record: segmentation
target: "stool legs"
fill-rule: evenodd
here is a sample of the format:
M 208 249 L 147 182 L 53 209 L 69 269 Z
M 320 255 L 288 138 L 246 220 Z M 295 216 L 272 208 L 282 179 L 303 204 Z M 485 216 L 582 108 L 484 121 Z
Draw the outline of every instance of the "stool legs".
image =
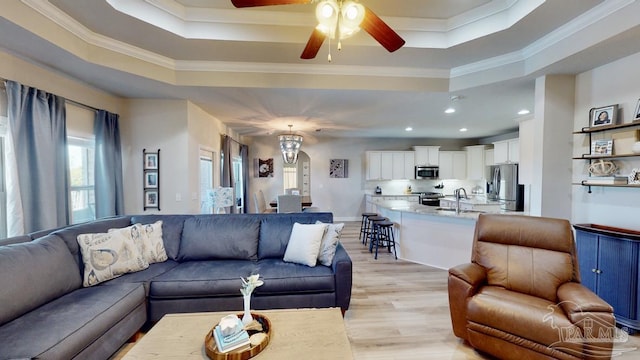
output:
M 365 246 L 367 242 L 367 238 L 369 235 L 370 230 L 371 232 L 370 225 L 370 224 L 368 220 L 369 217 L 379 215 L 376 213 L 363 213 L 362 215 L 360 231 L 359 236 L 359 238 Z
M 393 223 L 389 221 L 382 221 L 380 222 L 375 222 L 373 232 L 375 236 L 370 245 L 370 252 L 372 249 L 374 244 L 373 243 L 375 240 L 375 254 L 374 258 L 377 259 L 378 254 L 378 250 L 380 246 L 386 246 L 389 253 L 391 252 L 391 248 L 393 246 L 394 256 L 397 261 L 397 253 L 395 243 L 395 238 L 393 226 Z

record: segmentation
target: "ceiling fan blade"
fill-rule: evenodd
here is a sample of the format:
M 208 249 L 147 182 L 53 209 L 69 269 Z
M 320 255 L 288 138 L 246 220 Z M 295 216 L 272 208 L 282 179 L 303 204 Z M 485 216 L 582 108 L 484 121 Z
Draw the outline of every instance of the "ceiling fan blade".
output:
M 405 44 L 405 40 L 403 39 L 380 18 L 374 13 L 372 11 L 365 7 L 365 16 L 360 26 L 385 48 L 390 52 L 394 52 L 400 48 Z
M 326 37 L 326 35 L 317 29 L 314 29 L 306 45 L 306 46 L 301 55 L 301 59 L 312 59 L 316 56 Z
M 308 4 L 313 0 L 231 0 L 232 4 L 237 8 L 251 7 L 266 6 L 277 5 L 300 4 Z

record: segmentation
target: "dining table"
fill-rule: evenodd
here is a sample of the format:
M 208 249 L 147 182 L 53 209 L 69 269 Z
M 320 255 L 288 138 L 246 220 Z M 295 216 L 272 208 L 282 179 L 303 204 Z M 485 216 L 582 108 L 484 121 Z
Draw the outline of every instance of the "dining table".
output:
M 302 207 L 304 208 L 313 206 L 312 205 L 312 200 L 310 196 L 308 195 L 302 195 L 301 198 Z M 277 208 L 277 199 L 274 199 L 270 201 L 269 205 L 274 208 Z

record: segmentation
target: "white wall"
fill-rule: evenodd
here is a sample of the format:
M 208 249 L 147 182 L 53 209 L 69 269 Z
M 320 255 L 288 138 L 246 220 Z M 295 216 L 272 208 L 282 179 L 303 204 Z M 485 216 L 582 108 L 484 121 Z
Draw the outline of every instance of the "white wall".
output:
M 199 213 L 201 200 L 200 195 L 200 184 L 199 186 L 200 172 L 199 159 L 200 149 L 211 151 L 215 153 L 216 158 L 213 162 L 214 170 L 214 185 L 219 185 L 220 165 L 221 134 L 225 133 L 226 127 L 218 120 L 202 110 L 201 108 L 190 102 L 187 103 L 188 118 L 188 168 L 190 169 L 188 174 L 189 200 L 189 213 Z
M 640 52 L 606 65 L 578 75 L 576 79 L 576 87 L 574 125 L 574 130 L 578 130 L 589 125 L 589 108 L 618 104 L 620 109 L 619 115 L 623 123 L 631 122 L 633 118 L 635 107 L 640 96 L 640 72 L 637 67 L 640 62 Z M 592 194 L 587 193 L 587 187 L 573 186 L 572 200 L 573 223 L 592 223 L 631 229 L 640 230 L 640 223 L 637 215 L 639 211 L 640 199 L 640 188 L 630 188 L 592 187 Z M 573 179 L 574 183 L 586 178 L 587 174 L 586 168 L 587 162 L 582 160 L 573 160 Z M 586 152 L 585 148 L 588 144 L 588 136 L 574 135 L 573 153 L 576 157 Z M 626 160 L 618 159 L 612 160 L 622 166 L 621 173 L 626 174 L 633 168 L 640 168 L 640 158 L 627 158 Z
M 125 213 L 130 214 L 155 213 L 188 213 L 190 209 L 188 137 L 187 101 L 177 100 L 130 99 L 127 103 L 126 110 L 121 114 L 120 121 L 122 144 L 124 187 L 125 191 Z M 156 152 L 160 148 L 160 212 L 156 209 L 148 209 L 143 212 L 143 174 L 142 165 L 143 149 Z
M 187 100 L 135 99 L 127 101 L 126 111 L 121 118 L 121 128 L 123 143 L 123 160 L 125 191 L 125 212 L 129 214 L 150 213 L 179 214 L 200 213 L 199 163 L 199 150 L 204 149 L 214 151 L 219 160 L 221 135 L 226 132 L 226 127 L 218 120 L 205 112 L 200 108 Z M 160 149 L 160 210 L 150 209 L 143 211 L 142 166 L 142 151 L 145 147 L 149 151 Z M 214 161 L 215 174 L 220 174 L 219 161 Z

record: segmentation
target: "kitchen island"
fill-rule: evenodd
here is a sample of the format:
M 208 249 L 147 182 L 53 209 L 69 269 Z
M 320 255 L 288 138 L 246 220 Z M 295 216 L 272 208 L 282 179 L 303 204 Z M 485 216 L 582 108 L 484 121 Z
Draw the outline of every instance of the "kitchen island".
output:
M 441 210 L 442 208 L 426 206 L 419 204 L 402 200 L 391 200 L 393 201 L 377 202 L 376 207 L 376 212 L 396 223 L 396 237 L 398 257 L 405 260 L 438 268 L 445 269 L 470 261 L 476 221 L 480 213 L 524 214 L 521 212 L 489 211 L 464 210 L 457 214 L 454 209 Z

